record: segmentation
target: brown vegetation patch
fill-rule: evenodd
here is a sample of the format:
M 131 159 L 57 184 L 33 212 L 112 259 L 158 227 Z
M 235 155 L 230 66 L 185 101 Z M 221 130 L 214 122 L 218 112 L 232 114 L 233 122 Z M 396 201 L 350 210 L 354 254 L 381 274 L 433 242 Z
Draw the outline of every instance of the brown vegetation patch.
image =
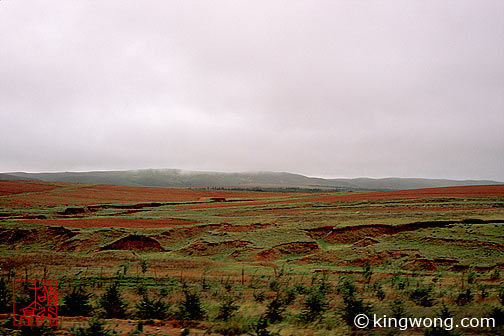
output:
M 95 218 L 60 219 L 56 220 L 23 220 L 26 222 L 37 224 L 85 228 L 112 227 L 135 228 L 159 228 L 195 224 L 199 222 L 184 220 L 157 220 L 136 218 L 102 217 Z
M 297 195 L 298 197 L 292 199 L 284 200 L 249 202 L 229 202 L 225 204 L 208 203 L 202 204 L 195 204 L 180 206 L 181 209 L 192 209 L 211 208 L 247 206 L 256 205 L 281 204 L 290 203 L 335 202 L 370 200 L 399 200 L 416 199 L 439 198 L 458 198 L 481 197 L 504 197 L 504 185 L 484 185 L 480 186 L 446 187 L 436 188 L 430 188 L 406 190 L 379 192 L 356 193 L 340 195 L 336 194 L 317 196 L 313 196 Z
M 58 213 L 58 214 L 67 216 L 70 215 L 70 216 L 88 214 L 96 211 L 98 209 L 94 209 L 87 207 L 69 207 L 64 210 L 59 212 Z
M 409 199 L 449 197 L 457 198 L 480 197 L 504 197 L 504 185 L 482 185 L 478 186 L 446 187 L 416 189 L 380 192 L 359 193 L 342 195 L 333 195 L 316 197 L 310 198 L 310 200 L 317 201 L 347 201 L 370 200 L 394 200 Z
M 458 262 L 458 260 L 454 258 L 434 258 L 433 261 L 438 265 L 450 265 L 457 264 Z
M 0 242 L 10 246 L 15 249 L 24 246 L 37 243 L 47 246 L 58 246 L 77 234 L 68 229 L 61 227 L 47 227 L 43 227 L 34 229 L 0 229 Z
M 330 243 L 354 243 L 364 238 L 372 236 L 375 237 L 387 234 L 398 233 L 397 229 L 390 225 L 377 224 L 375 225 L 366 225 L 354 226 L 339 228 L 334 228 L 328 235 L 323 238 Z
M 21 213 L 10 212 L 6 212 L 4 213 L 0 213 L 0 219 L 46 219 L 47 217 L 48 216 L 42 215 L 25 215 Z
M 226 198 L 224 197 L 210 197 L 210 200 L 214 202 L 226 202 Z
M 325 227 L 321 227 L 310 229 L 306 229 L 307 233 L 310 237 L 314 239 L 318 239 L 326 237 L 327 235 L 333 231 L 334 227 L 332 226 L 323 226 Z
M 465 224 L 473 223 L 476 224 L 498 222 L 502 222 L 499 220 L 487 220 L 489 221 L 478 219 L 466 219 L 459 221 L 437 221 L 417 222 L 397 225 L 377 224 L 370 224 L 341 227 L 323 227 L 311 229 L 305 229 L 310 237 L 316 239 L 323 239 L 331 243 L 354 243 L 367 237 L 377 237 L 383 235 L 388 235 L 428 228 L 439 228 L 458 223 Z M 498 246 L 499 244 L 494 245 Z
M 58 187 L 57 185 L 48 184 L 44 183 L 23 181 L 0 181 L 0 195 L 10 195 L 26 193 L 31 192 L 39 192 L 46 191 L 54 189 Z
M 10 194 L 24 192 L 45 191 L 23 195 L 19 195 L 15 198 L 0 198 L 0 206 L 23 206 L 46 205 L 81 205 L 104 204 L 108 203 L 119 204 L 145 202 L 196 202 L 201 199 L 218 198 L 224 198 L 228 200 L 234 198 L 257 198 L 288 197 L 287 193 L 235 191 L 218 191 L 194 190 L 178 188 L 132 187 L 109 185 L 91 185 L 75 183 L 52 183 L 20 181 L 0 181 L 0 194 Z M 297 196 L 300 194 L 291 194 Z
M 477 186 L 433 188 L 384 192 L 357 193 L 341 195 L 329 194 L 318 196 L 291 193 L 232 191 L 216 191 L 145 187 L 131 187 L 108 185 L 91 185 L 72 183 L 50 183 L 27 181 L 0 181 L 0 195 L 18 194 L 15 198 L 0 197 L 0 206 L 67 205 L 80 205 L 103 204 L 107 203 L 118 204 L 144 202 L 197 202 L 202 199 L 223 198 L 227 201 L 185 205 L 179 207 L 187 209 L 276 204 L 308 202 L 336 202 L 366 200 L 392 200 L 445 197 L 461 198 L 474 197 L 504 197 L 504 185 Z M 230 200 L 234 198 L 265 199 L 275 197 L 293 197 L 289 199 L 270 201 L 255 201 L 238 202 Z
M 156 251 L 161 252 L 165 251 L 157 240 L 143 235 L 133 235 L 133 234 L 122 238 L 112 243 L 100 248 L 101 251 L 106 250 L 123 250 L 146 251 Z
M 346 260 L 339 263 L 336 265 L 345 267 L 347 266 L 362 267 L 366 265 L 375 266 L 380 266 L 387 262 L 400 260 L 402 269 L 407 270 L 437 271 L 439 267 L 451 266 L 450 271 L 464 271 L 468 269 L 468 266 L 459 264 L 457 259 L 439 257 L 441 258 L 428 259 L 421 255 L 419 250 L 415 249 L 407 249 L 403 250 L 392 250 L 375 253 L 369 253 L 362 257 L 350 260 Z M 495 266 L 491 266 L 489 269 L 485 268 L 486 272 L 487 271 Z
M 274 260 L 282 257 L 283 256 L 300 255 L 304 255 L 319 252 L 320 248 L 316 242 L 292 242 L 275 246 L 269 249 L 260 252 L 256 254 L 255 259 L 258 260 Z
M 474 270 L 477 272 L 482 273 L 488 272 L 495 269 L 495 268 L 499 266 L 496 265 L 493 265 L 489 266 L 474 266 Z

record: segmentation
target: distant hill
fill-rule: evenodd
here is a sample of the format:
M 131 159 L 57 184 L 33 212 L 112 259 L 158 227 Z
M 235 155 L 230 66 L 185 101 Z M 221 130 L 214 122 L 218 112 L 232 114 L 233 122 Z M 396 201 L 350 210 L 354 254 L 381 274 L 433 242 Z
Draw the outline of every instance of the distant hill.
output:
M 0 180 L 5 179 L 17 180 L 21 179 L 30 180 L 37 180 L 53 182 L 77 182 L 95 184 L 109 184 L 129 186 L 173 187 L 259 189 L 321 190 L 342 191 L 379 191 L 456 186 L 503 184 L 502 182 L 483 180 L 468 180 L 464 181 L 441 179 L 405 178 L 386 178 L 376 179 L 366 178 L 344 179 L 329 179 L 309 177 L 303 175 L 281 172 L 256 172 L 234 173 L 186 171 L 174 169 L 145 169 L 141 170 L 111 171 L 69 172 L 45 173 L 31 173 L 17 172 L 0 174 Z
M 12 174 L 0 173 L 0 181 L 3 180 L 33 180 L 35 181 L 39 179 L 27 176 L 17 176 Z

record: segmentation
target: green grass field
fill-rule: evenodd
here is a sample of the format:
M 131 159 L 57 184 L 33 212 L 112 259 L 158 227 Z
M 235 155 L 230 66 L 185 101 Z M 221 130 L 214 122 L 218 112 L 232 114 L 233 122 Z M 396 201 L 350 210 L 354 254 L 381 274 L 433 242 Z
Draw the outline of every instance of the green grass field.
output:
M 504 270 L 504 187 L 460 187 L 441 192 L 377 193 L 274 193 L 214 192 L 206 198 L 202 190 L 173 199 L 171 189 L 156 190 L 156 199 L 144 188 L 134 196 L 134 188 L 109 190 L 107 196 L 99 197 L 100 188 L 81 184 L 47 184 L 56 188 L 42 191 L 28 191 L 0 196 L 0 275 L 1 331 L 5 334 L 58 334 L 89 335 L 89 325 L 131 335 L 248 335 L 460 335 L 502 334 L 504 290 L 501 274 Z M 49 279 L 58 281 L 59 324 L 57 328 L 22 329 L 11 327 L 12 279 Z M 501 327 L 455 328 L 449 331 L 432 328 L 378 328 L 358 329 L 353 324 L 353 316 L 360 313 L 405 317 L 493 317 Z M 120 313 L 112 313 L 103 298 L 115 283 L 124 306 L 116 302 Z M 83 188 L 95 188 L 98 193 L 86 197 Z M 77 305 L 78 315 L 68 307 Z M 82 293 L 80 299 L 71 293 Z M 211 200 L 218 196 L 226 200 Z

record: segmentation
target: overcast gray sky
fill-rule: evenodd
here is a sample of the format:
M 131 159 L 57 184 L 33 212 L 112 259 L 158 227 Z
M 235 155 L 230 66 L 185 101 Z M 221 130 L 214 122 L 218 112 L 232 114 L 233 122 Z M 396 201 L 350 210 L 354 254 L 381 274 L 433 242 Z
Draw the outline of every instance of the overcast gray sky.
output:
M 0 171 L 57 171 L 162 168 L 227 171 L 286 171 L 325 177 L 427 177 L 493 179 L 504 181 L 504 0 L 324 1 L 199 1 L 51 0 L 37 1 L 1 0 L 0 11 Z

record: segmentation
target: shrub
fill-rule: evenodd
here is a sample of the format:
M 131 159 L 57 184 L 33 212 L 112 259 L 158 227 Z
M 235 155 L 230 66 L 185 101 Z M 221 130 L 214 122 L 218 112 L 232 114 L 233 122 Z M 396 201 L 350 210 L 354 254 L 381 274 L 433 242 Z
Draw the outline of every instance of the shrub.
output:
M 473 295 L 471 292 L 471 289 L 467 288 L 466 291 L 464 291 L 458 294 L 456 301 L 457 305 L 459 305 L 461 306 L 466 304 L 472 301 L 474 296 Z
M 135 289 L 136 293 L 141 296 L 144 296 L 147 292 L 147 287 L 142 283 L 138 283 Z
M 225 321 L 229 320 L 235 313 L 239 308 L 239 306 L 234 304 L 234 299 L 231 297 L 229 295 L 219 307 L 219 311 L 217 317 L 217 319 Z
M 420 305 L 424 307 L 430 307 L 434 304 L 434 300 L 432 297 L 432 293 L 433 289 L 432 286 L 421 286 L 419 287 L 414 289 L 409 295 L 410 299 L 417 304 Z
M 489 296 L 488 287 L 485 285 L 479 285 L 478 288 L 480 292 L 480 298 L 483 299 L 487 298 Z
M 141 267 L 141 271 L 144 276 L 148 269 L 148 261 L 144 259 L 145 260 L 142 260 L 140 265 Z
M 361 314 L 371 315 L 372 310 L 372 306 L 364 301 L 356 295 L 356 287 L 352 283 L 347 280 L 345 280 L 339 290 L 340 294 L 342 295 L 343 301 L 343 306 L 341 309 L 341 314 L 344 321 L 350 326 L 354 326 L 354 319 L 356 315 Z
M 500 271 L 500 269 L 499 268 L 495 268 L 493 272 L 490 275 L 490 279 L 493 280 L 499 280 L 501 276 Z
M 8 288 L 7 283 L 3 278 L 1 279 L 0 280 L 0 313 L 2 313 L 9 312 L 11 307 L 12 295 L 9 291 Z
M 167 295 L 171 292 L 171 288 L 168 288 L 164 287 L 159 290 L 159 295 L 163 297 L 169 296 Z
M 498 291 L 497 295 L 500 300 L 502 306 L 503 304 L 504 306 L 504 284 L 501 283 L 501 284 Z
M 205 312 L 202 306 L 201 301 L 199 294 L 195 291 L 191 291 L 187 288 L 185 283 L 183 289 L 184 294 L 184 298 L 178 305 L 178 318 L 182 320 L 201 320 L 205 316 Z
M 391 316 L 397 319 L 408 317 L 409 315 L 404 304 L 404 300 L 402 300 L 398 298 L 397 298 L 395 299 L 394 299 L 391 306 L 390 305 L 391 312 Z
M 478 274 L 473 270 L 471 270 L 468 274 L 467 278 L 467 282 L 468 284 L 472 284 L 475 283 L 478 276 Z
M 305 294 L 309 293 L 309 292 L 308 288 L 304 285 L 300 283 L 296 284 L 295 283 L 294 287 L 297 293 L 300 294 Z
M 325 293 L 319 288 L 318 289 L 312 290 L 306 298 L 304 302 L 304 308 L 300 316 L 302 321 L 307 322 L 312 322 L 318 319 L 320 319 L 326 310 L 328 305 Z
M 396 273 L 395 271 L 390 279 L 391 288 L 392 287 L 401 291 L 405 289 L 409 286 L 409 279 L 410 278 L 401 276 L 401 273 L 396 271 Z
M 126 316 L 126 311 L 127 303 L 123 300 L 118 288 L 118 283 L 114 282 L 106 291 L 100 298 L 99 302 L 101 307 L 104 309 L 106 318 L 122 318 Z
M 264 316 L 268 321 L 273 322 L 278 322 L 282 320 L 283 320 L 283 314 L 286 308 L 285 300 L 284 299 L 280 293 L 277 293 L 277 294 L 273 299 L 267 306 L 267 308 Z
M 162 319 L 166 317 L 167 313 L 168 305 L 163 302 L 161 298 L 157 299 L 150 299 L 146 293 L 142 298 L 142 300 L 135 305 L 137 310 L 136 314 L 138 318 L 145 319 Z
M 286 305 L 289 305 L 295 301 L 297 296 L 297 292 L 295 288 L 293 287 L 291 288 L 289 288 L 285 293 L 285 295 L 284 300 Z
M 30 304 L 34 301 L 33 292 L 32 292 L 28 294 L 23 293 L 17 294 L 15 296 L 15 306 L 19 308 L 28 306 Z
M 252 328 L 255 335 L 256 336 L 274 336 L 279 334 L 275 333 L 274 333 L 268 330 L 269 322 L 268 318 L 263 315 L 257 320 L 257 322 L 253 324 Z
M 342 283 L 338 286 L 337 291 L 340 295 L 344 296 L 345 295 L 354 295 L 357 291 L 357 289 L 353 282 L 352 282 L 347 279 L 343 279 Z
M 459 334 L 454 331 L 455 330 L 447 330 L 443 328 L 439 327 L 434 327 L 426 330 L 425 333 L 426 336 L 454 336 Z M 441 308 L 436 317 L 438 317 L 444 320 L 451 318 L 453 318 L 453 314 L 452 313 L 445 304 L 446 303 L 443 303 Z
M 280 287 L 279 281 L 276 279 L 272 279 L 274 280 L 271 280 L 269 284 L 269 288 L 273 291 L 279 291 Z
M 79 288 L 74 287 L 71 293 L 68 294 L 63 298 L 64 304 L 61 310 L 61 314 L 69 316 L 89 316 L 92 310 L 89 300 L 90 300 L 90 295 L 83 290 Z
M 21 331 L 20 336 L 56 336 L 55 332 L 56 328 L 47 326 L 43 325 L 45 326 L 37 326 L 29 327 L 27 326 L 21 327 Z
M 326 294 L 329 292 L 330 288 L 330 286 L 327 280 L 328 280 L 328 277 L 327 273 L 323 273 L 322 277 L 316 281 L 316 284 L 318 288 L 318 290 L 325 294 Z
M 373 272 L 372 271 L 371 266 L 368 264 L 367 264 L 363 266 L 363 274 L 362 274 L 364 281 L 365 279 L 366 284 L 369 284 L 372 277 Z
M 105 329 L 105 321 L 101 320 L 97 318 L 93 318 L 89 323 L 88 328 L 80 327 L 76 327 L 72 328 L 70 334 L 76 336 L 106 336 L 115 335 L 116 333 L 108 329 Z
M 376 281 L 373 285 L 375 293 L 377 297 L 380 301 L 383 301 L 385 299 L 386 295 L 385 291 L 384 291 L 382 286 L 381 283 L 377 282 Z
M 495 327 L 499 327 L 504 325 L 504 309 L 500 307 L 493 307 L 491 311 L 490 312 L 489 317 L 494 319 L 495 323 Z
M 400 278 L 397 284 L 397 289 L 403 291 L 401 290 L 405 290 L 409 285 L 409 279 L 407 278 Z
M 214 326 L 207 330 L 205 334 L 217 334 L 227 336 L 234 336 L 246 334 L 247 330 L 241 326 L 237 323 L 229 323 L 231 324 L 219 325 Z
M 13 324 L 13 319 L 12 315 L 8 315 L 10 316 L 4 321 L 0 322 L 0 335 L 7 335 L 30 336 L 55 336 L 56 327 L 49 327 L 46 323 L 42 326 L 38 327 L 32 327 L 28 326 L 16 327 Z M 17 328 L 18 332 L 15 331 Z
M 228 292 L 230 292 L 232 290 L 233 286 L 233 285 L 229 280 L 228 278 L 227 281 L 224 285 L 224 289 Z
M 259 303 L 260 303 L 264 302 L 265 298 L 265 292 L 263 291 L 255 292 L 254 290 L 253 296 L 255 301 Z

